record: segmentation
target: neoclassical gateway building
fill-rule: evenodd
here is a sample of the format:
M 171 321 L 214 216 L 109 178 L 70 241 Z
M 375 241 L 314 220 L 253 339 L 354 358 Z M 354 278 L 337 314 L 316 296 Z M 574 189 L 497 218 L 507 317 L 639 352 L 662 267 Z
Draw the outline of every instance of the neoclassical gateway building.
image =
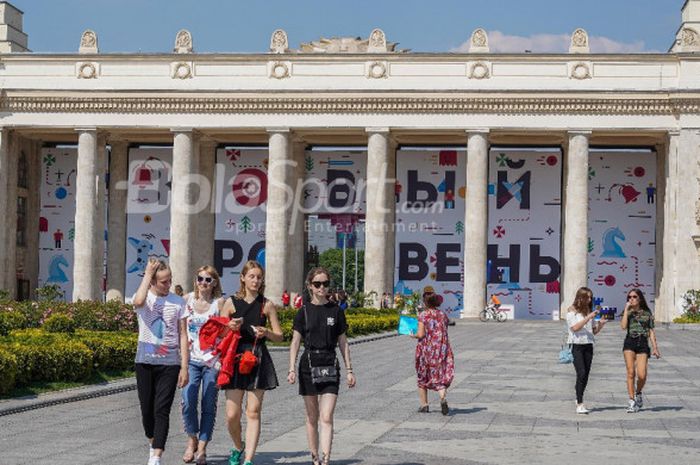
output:
M 474 318 L 492 293 L 513 307 L 513 318 L 557 318 L 581 285 L 593 288 L 599 306 L 622 310 L 627 290 L 639 287 L 654 306 L 658 321 L 669 321 L 679 314 L 680 295 L 700 285 L 700 0 L 688 0 L 683 7 L 681 24 L 668 54 L 591 54 L 586 30 L 572 31 L 569 54 L 499 54 L 490 52 L 486 30 L 473 31 L 469 53 L 414 53 L 398 48 L 377 28 L 366 38 L 325 38 L 292 49 L 285 30 L 272 31 L 268 53 L 196 53 L 188 30 L 177 32 L 172 53 L 101 54 L 96 31 L 83 32 L 77 53 L 45 54 L 29 53 L 20 10 L 0 1 L 0 287 L 16 298 L 32 298 L 37 287 L 56 283 L 70 299 L 125 299 L 136 290 L 148 255 L 168 259 L 174 271 L 174 283 L 191 290 L 195 270 L 202 264 L 216 264 L 228 294 L 236 290 L 241 266 L 250 258 L 265 263 L 267 297 L 279 302 L 284 291 L 300 292 L 305 270 L 333 248 L 346 271 L 333 277 L 337 287 L 375 291 L 377 297 L 434 289 L 443 296 L 444 309 Z

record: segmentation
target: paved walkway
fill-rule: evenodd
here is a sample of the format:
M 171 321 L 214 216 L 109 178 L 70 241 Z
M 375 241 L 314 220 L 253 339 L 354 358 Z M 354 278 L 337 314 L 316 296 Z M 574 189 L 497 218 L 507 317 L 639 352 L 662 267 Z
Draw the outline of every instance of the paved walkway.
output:
M 612 322 L 599 337 L 586 399 L 593 412 L 587 416 L 575 415 L 573 366 L 555 363 L 564 324 L 554 322 L 460 323 L 449 330 L 456 356 L 456 378 L 448 394 L 452 413 L 446 417 L 441 416 L 436 394 L 430 398 L 435 413 L 418 414 L 413 363 L 414 340 L 399 336 L 358 345 L 352 347 L 358 386 L 355 390 L 342 389 L 338 403 L 333 458 L 335 464 L 445 464 L 648 464 L 697 465 L 700 461 L 700 331 L 657 330 L 663 359 L 651 361 L 644 410 L 636 414 L 626 414 L 625 370 L 621 352 L 623 332 Z M 9 465 L 146 464 L 147 448 L 142 432 L 136 392 L 130 391 L 0 417 L 0 463 Z M 255 464 L 308 463 L 301 400 L 286 382 L 264 399 L 262 440 Z M 177 403 L 171 417 L 172 427 L 163 465 L 180 464 L 185 441 Z M 215 438 L 209 449 L 210 463 L 225 465 L 229 444 L 221 395 Z M 286 372 L 286 352 L 274 352 L 273 357 L 280 375 Z

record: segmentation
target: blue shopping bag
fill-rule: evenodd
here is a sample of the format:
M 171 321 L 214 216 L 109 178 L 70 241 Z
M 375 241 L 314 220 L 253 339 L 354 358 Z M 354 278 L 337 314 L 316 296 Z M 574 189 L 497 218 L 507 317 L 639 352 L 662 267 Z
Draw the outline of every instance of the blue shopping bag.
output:
M 407 335 L 416 334 L 418 330 L 418 321 L 417 317 L 413 316 L 405 315 L 400 315 L 398 329 L 398 335 Z

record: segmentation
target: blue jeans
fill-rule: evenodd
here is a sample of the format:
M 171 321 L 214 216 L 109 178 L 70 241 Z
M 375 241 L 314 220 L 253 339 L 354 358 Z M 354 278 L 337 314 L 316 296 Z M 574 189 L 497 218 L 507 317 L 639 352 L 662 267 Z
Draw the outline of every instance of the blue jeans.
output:
M 218 370 L 191 362 L 188 366 L 189 382 L 182 391 L 182 411 L 185 433 L 189 436 L 199 436 L 200 441 L 211 441 L 216 418 L 218 390 L 216 383 Z M 201 403 L 201 423 L 198 414 L 197 407 L 201 383 L 202 394 Z

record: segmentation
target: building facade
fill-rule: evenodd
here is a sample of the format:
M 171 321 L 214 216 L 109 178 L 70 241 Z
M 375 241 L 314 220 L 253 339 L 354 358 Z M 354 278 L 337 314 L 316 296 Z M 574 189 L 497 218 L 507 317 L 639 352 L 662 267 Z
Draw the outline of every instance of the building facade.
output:
M 0 17 L 16 33 L 5 35 L 0 60 L 0 215 L 0 287 L 18 298 L 31 298 L 37 285 L 59 283 L 72 299 L 126 298 L 132 293 L 147 255 L 167 257 L 174 271 L 174 281 L 189 289 L 197 266 L 214 262 L 224 275 L 229 293 L 237 289 L 237 273 L 247 257 L 265 262 L 267 296 L 278 302 L 284 290 L 300 291 L 309 254 L 309 225 L 326 222 L 339 236 L 345 264 L 357 259 L 358 243 L 364 250 L 362 277 L 364 289 L 381 295 L 435 289 L 445 297 L 447 308 L 469 318 L 477 315 L 491 292 L 514 305 L 516 318 L 550 318 L 571 303 L 577 287 L 590 286 L 605 306 L 622 308 L 626 291 L 639 286 L 654 304 L 658 321 L 669 321 L 679 314 L 680 295 L 700 285 L 700 0 L 687 0 L 672 50 L 659 54 L 592 54 L 585 30 L 573 30 L 569 54 L 491 54 L 485 30 L 473 31 L 469 53 L 412 53 L 399 50 L 377 28 L 365 39 L 324 39 L 291 49 L 284 30 L 273 31 L 268 54 L 196 53 L 189 31 L 178 32 L 172 54 L 100 54 L 97 33 L 84 31 L 77 53 L 39 54 L 27 52 L 19 11 L 3 1 Z M 345 287 L 355 278 L 343 276 Z

